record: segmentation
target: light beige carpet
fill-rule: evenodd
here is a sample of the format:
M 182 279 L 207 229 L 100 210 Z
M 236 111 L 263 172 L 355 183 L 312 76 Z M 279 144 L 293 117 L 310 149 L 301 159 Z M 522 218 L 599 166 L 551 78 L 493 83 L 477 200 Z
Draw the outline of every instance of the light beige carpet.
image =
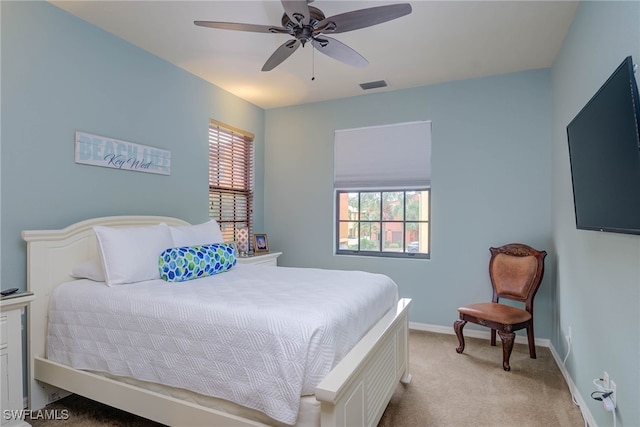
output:
M 530 359 L 527 345 L 515 344 L 510 360 L 511 372 L 505 372 L 502 368 L 502 349 L 499 337 L 495 347 L 491 347 L 488 340 L 467 338 L 464 354 L 458 354 L 454 349 L 459 345 L 456 336 L 426 332 L 412 331 L 410 335 L 410 365 L 414 378 L 409 386 L 399 385 L 378 427 L 443 426 L 494 426 L 499 427 L 584 426 L 584 421 L 578 407 L 573 404 L 569 389 L 549 349 L 542 347 L 536 347 L 537 359 Z
M 468 338 L 465 351 L 462 355 L 456 353 L 457 339 L 454 335 L 439 334 L 428 332 L 410 331 L 410 363 L 413 380 L 408 386 L 399 384 L 380 422 L 379 427 L 468 426 L 510 427 L 515 426 L 585 426 L 579 410 L 573 403 L 569 390 L 548 348 L 537 348 L 537 359 L 530 359 L 526 345 L 516 344 L 510 360 L 511 372 L 505 372 L 502 368 L 502 349 L 498 339 L 498 346 L 492 348 L 487 340 Z M 77 396 L 71 396 L 51 405 L 47 409 L 69 410 L 67 420 L 27 420 L 35 427 L 160 427 L 158 424 Z

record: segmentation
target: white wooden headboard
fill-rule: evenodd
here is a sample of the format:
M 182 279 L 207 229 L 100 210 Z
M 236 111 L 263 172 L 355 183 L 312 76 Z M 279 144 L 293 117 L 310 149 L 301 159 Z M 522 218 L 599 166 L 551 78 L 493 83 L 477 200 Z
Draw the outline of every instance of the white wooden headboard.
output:
M 43 402 L 47 403 L 52 400 L 48 394 L 52 392 L 35 381 L 33 377 L 34 368 L 33 363 L 34 357 L 45 357 L 49 299 L 54 288 L 60 284 L 72 280 L 69 274 L 73 267 L 89 259 L 98 257 L 97 243 L 93 227 L 97 225 L 116 227 L 128 227 L 156 225 L 163 222 L 173 226 L 188 225 L 189 223 L 177 218 L 157 216 L 112 216 L 85 220 L 58 230 L 22 230 L 22 237 L 27 243 L 27 290 L 34 293 L 35 299 L 31 303 L 29 310 L 27 339 L 30 345 L 28 353 L 29 367 L 29 407 L 43 407 L 37 405 Z M 35 406 L 31 404 L 34 399 L 38 402 Z

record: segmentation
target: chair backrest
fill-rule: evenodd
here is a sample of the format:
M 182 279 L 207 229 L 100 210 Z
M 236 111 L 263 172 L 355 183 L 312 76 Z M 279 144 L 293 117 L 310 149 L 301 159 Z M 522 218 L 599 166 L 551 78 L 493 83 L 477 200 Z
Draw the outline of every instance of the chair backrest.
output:
M 533 305 L 533 299 L 541 283 L 544 272 L 544 260 L 547 255 L 546 251 L 539 251 L 527 245 L 519 243 L 512 243 L 497 248 L 491 247 L 491 258 L 489 266 L 489 271 L 493 289 L 493 301 L 498 302 L 502 298 L 524 302 L 526 310 L 532 313 Z

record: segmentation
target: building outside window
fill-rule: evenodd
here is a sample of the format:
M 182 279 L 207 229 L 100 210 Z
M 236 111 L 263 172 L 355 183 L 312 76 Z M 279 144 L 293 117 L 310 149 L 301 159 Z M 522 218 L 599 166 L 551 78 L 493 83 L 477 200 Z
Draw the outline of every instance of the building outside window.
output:
M 396 254 L 429 254 L 429 189 L 422 190 L 396 191 L 365 191 L 361 192 L 345 191 L 337 191 L 338 221 L 338 252 L 366 252 Z

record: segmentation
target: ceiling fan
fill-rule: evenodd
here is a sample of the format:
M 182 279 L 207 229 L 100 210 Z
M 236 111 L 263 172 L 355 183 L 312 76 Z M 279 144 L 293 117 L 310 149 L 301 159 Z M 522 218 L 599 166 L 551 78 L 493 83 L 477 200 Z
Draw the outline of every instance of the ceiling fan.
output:
M 353 49 L 333 38 L 326 36 L 326 34 L 336 34 L 359 29 L 382 23 L 410 14 L 412 10 L 410 3 L 393 4 L 362 9 L 326 17 L 320 9 L 307 5 L 314 0 L 281 0 L 285 12 L 282 17 L 280 26 L 275 26 L 213 21 L 194 21 L 195 25 L 205 27 L 232 30 L 264 33 L 285 34 L 295 37 L 280 45 L 263 66 L 262 71 L 270 71 L 287 59 L 295 50 L 309 42 L 320 52 L 334 59 L 355 67 L 365 67 L 369 62 Z

